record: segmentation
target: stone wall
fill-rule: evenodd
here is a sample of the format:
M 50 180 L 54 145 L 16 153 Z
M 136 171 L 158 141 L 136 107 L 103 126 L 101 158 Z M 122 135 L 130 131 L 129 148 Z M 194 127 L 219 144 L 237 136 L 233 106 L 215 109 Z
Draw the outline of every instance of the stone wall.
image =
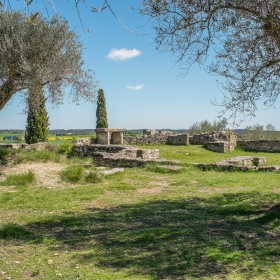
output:
M 189 140 L 190 144 L 195 145 L 204 145 L 206 148 L 215 152 L 229 152 L 234 151 L 234 149 L 237 143 L 237 135 L 232 131 L 215 131 L 211 133 L 207 133 L 197 134 L 192 137 L 189 138 Z
M 238 142 L 237 140 L 237 145 L 245 150 L 249 151 L 264 152 L 268 152 L 279 153 L 280 151 L 280 140 L 265 140 L 251 141 L 253 140 L 243 141 L 239 140 Z
M 143 145 L 160 144 L 181 145 L 188 145 L 189 143 L 189 138 L 188 134 L 180 134 L 168 131 L 162 130 L 164 131 L 158 131 L 151 129 L 144 129 L 143 131 L 143 135 L 138 137 L 132 137 L 128 136 L 124 137 L 124 144 L 133 145 Z
M 215 131 L 211 133 L 207 133 L 197 134 L 190 138 L 190 144 L 195 145 L 205 145 L 210 142 L 226 141 L 236 144 L 237 140 L 237 138 L 236 134 L 232 131 Z

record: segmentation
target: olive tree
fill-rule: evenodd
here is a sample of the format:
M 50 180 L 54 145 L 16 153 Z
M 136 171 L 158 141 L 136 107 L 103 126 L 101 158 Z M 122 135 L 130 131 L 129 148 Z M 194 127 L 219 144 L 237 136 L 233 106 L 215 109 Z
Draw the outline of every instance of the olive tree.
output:
M 33 104 L 39 104 L 36 102 L 37 94 L 35 90 L 27 91 L 31 88 L 44 89 L 45 97 L 56 106 L 62 103 L 64 96 L 65 88 L 67 87 L 68 96 L 74 102 L 78 103 L 81 98 L 87 101 L 94 101 L 97 83 L 93 72 L 84 67 L 84 62 L 82 58 L 82 45 L 78 40 L 77 34 L 70 30 L 67 21 L 56 15 L 48 21 L 42 17 L 39 13 L 34 14 L 32 23 L 28 23 L 28 17 L 21 12 L 0 11 L 0 109 L 1 110 L 10 99 L 18 92 L 22 92 L 26 94 L 31 94 L 30 99 L 34 101 Z
M 199 0 L 142 0 L 143 6 L 141 12 L 152 18 L 156 34 L 157 49 L 173 53 L 186 71 L 195 63 L 206 64 L 206 69 L 212 74 L 224 76 L 227 81 L 221 84 L 224 95 L 222 102 L 214 104 L 223 106 L 221 114 L 229 113 L 235 119 L 239 116 L 254 116 L 260 101 L 266 106 L 272 106 L 280 93 L 280 1 L 276 0 Z M 214 60 L 209 62 L 210 53 Z

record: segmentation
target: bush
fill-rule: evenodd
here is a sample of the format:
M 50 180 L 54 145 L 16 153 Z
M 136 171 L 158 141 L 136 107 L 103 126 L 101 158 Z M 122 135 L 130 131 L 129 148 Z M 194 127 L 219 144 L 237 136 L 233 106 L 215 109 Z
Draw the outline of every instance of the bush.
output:
M 65 170 L 61 171 L 60 175 L 63 182 L 64 181 L 70 183 L 76 183 L 82 180 L 83 178 L 83 171 L 84 171 L 82 166 L 80 165 L 74 165 L 67 167 Z
M 74 145 L 71 143 L 64 143 L 59 146 L 59 151 L 58 149 L 59 154 L 67 155 L 69 156 L 73 155 L 73 149 Z

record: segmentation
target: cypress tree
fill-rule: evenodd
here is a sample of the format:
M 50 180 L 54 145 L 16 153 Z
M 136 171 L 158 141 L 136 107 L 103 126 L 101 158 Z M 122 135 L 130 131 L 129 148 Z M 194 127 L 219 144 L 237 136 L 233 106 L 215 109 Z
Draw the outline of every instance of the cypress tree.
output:
M 27 100 L 28 106 L 28 112 L 26 130 L 25 137 L 26 143 L 31 144 L 32 144 L 40 142 L 45 142 L 47 141 L 48 131 L 49 121 L 48 123 L 49 118 L 47 114 L 47 111 L 45 107 L 46 98 L 44 97 L 42 88 L 37 88 L 37 92 L 36 99 L 35 101 L 33 97 L 33 101 L 30 96 L 35 96 L 34 95 L 34 91 L 29 97 Z
M 96 119 L 96 128 L 108 128 L 108 124 L 106 106 L 106 102 L 103 90 L 99 88 L 97 102 Z

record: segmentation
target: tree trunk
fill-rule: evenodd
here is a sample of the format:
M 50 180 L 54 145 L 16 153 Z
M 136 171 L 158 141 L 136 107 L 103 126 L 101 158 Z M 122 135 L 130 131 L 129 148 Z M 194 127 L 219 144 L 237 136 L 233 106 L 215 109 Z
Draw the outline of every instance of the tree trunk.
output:
M 17 91 L 16 92 L 16 88 L 13 82 L 13 80 L 9 79 L 0 87 L 0 110 L 4 109 L 3 108 L 11 98 Z

